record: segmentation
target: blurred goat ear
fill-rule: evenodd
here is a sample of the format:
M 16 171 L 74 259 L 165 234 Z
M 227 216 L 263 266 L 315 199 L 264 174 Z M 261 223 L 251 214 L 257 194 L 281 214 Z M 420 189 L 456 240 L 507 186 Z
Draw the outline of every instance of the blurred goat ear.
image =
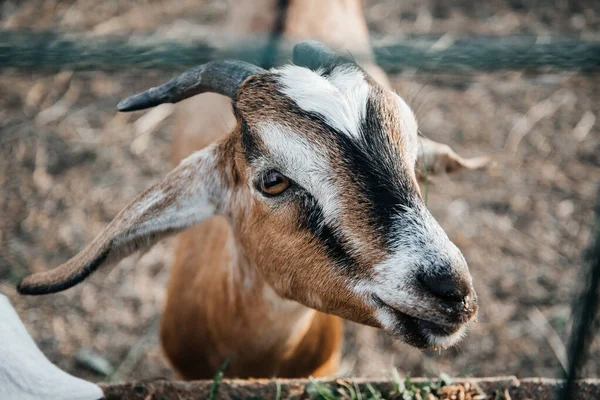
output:
M 426 138 L 419 137 L 419 146 L 415 170 L 417 178 L 422 182 L 427 175 L 436 175 L 446 173 L 455 173 L 464 170 L 474 170 L 483 169 L 491 165 L 491 158 L 483 156 L 467 159 L 463 158 L 456 153 L 447 145 L 435 142 Z
M 148 248 L 162 238 L 180 231 L 213 215 L 222 210 L 228 189 L 225 176 L 225 160 L 217 145 L 213 145 L 193 154 L 181 162 L 179 166 L 165 176 L 163 180 L 143 192 L 125 207 L 101 233 L 83 250 L 64 264 L 52 270 L 32 274 L 24 279 L 18 286 L 18 291 L 22 294 L 34 295 L 52 293 L 67 289 L 82 281 L 99 267 L 105 264 L 114 263 L 142 248 Z

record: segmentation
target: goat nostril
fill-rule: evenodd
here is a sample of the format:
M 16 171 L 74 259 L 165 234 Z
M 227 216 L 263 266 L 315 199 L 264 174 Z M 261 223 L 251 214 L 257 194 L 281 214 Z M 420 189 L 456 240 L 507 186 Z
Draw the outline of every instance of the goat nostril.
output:
M 431 293 L 442 300 L 454 302 L 463 302 L 470 292 L 468 284 L 459 278 L 452 275 L 440 274 L 433 275 L 425 274 L 420 274 L 417 278 L 421 285 Z

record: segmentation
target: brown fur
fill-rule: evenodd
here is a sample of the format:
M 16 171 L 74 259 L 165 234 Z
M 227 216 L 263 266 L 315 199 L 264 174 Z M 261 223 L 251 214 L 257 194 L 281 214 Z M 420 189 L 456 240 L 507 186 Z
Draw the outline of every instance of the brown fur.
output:
M 270 290 L 256 269 L 248 267 L 237 253 L 235 239 L 225 219 L 221 217 L 215 217 L 180 234 L 176 251 L 176 258 L 168 288 L 168 297 L 163 316 L 161 331 L 162 344 L 173 365 L 183 379 L 211 378 L 227 358 L 231 357 L 226 376 L 247 377 L 288 377 L 307 376 L 323 365 L 330 364 L 330 368 L 323 371 L 328 374 L 334 372 L 337 366 L 339 339 L 341 332 L 341 321 L 335 317 L 292 305 L 280 312 L 264 295 L 264 290 Z

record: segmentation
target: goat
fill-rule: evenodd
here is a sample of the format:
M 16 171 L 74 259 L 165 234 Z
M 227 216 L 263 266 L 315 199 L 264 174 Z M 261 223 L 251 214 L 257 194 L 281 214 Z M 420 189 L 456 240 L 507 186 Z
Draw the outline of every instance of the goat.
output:
M 72 376 L 64 372 L 49 361 L 37 347 L 6 296 L 0 294 L 0 399 L 9 400 L 43 400 L 47 399 L 64 400 L 95 400 L 103 398 L 103 392 L 97 385 Z
M 419 349 L 454 345 L 477 315 L 477 299 L 465 259 L 424 206 L 417 180 L 416 159 L 450 170 L 481 167 L 485 160 L 463 160 L 447 146 L 418 138 L 415 116 L 402 98 L 392 91 L 384 73 L 369 59 L 361 67 L 317 42 L 303 42 L 294 48 L 294 64 L 268 71 L 251 64 L 233 61 L 212 62 L 199 66 L 160 86 L 120 102 L 119 111 L 132 111 L 191 98 L 179 105 L 173 150 L 174 170 L 127 205 L 92 243 L 61 267 L 26 277 L 17 288 L 23 294 L 45 294 L 64 290 L 80 282 L 102 265 L 113 263 L 140 248 L 149 246 L 165 236 L 182 232 L 178 237 L 161 325 L 162 347 L 179 377 L 189 380 L 211 378 L 228 357 L 228 377 L 298 377 L 330 375 L 339 368 L 343 318 L 382 329 Z M 290 38 L 312 36 L 342 48 L 369 54 L 368 36 L 359 1 L 315 1 L 289 1 L 283 35 Z M 251 13 L 235 12 L 230 21 L 231 30 L 255 32 L 257 20 L 268 17 L 257 4 Z M 330 25 L 314 23 L 324 17 Z M 243 3 L 233 10 L 245 10 Z

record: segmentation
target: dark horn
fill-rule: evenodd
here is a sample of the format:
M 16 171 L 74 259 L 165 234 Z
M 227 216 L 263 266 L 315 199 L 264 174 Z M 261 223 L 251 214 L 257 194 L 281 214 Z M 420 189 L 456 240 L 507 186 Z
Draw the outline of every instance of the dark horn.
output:
M 314 70 L 324 66 L 351 63 L 352 61 L 335 53 L 332 49 L 317 41 L 304 41 L 294 46 L 293 51 L 293 60 L 294 64 Z
M 267 71 L 259 67 L 242 61 L 214 61 L 193 68 L 164 84 L 141 93 L 127 98 L 118 103 L 117 110 L 125 112 L 145 109 L 165 103 L 175 103 L 198 94 L 209 92 L 219 93 L 233 99 L 236 95 L 242 82 L 250 76 Z

